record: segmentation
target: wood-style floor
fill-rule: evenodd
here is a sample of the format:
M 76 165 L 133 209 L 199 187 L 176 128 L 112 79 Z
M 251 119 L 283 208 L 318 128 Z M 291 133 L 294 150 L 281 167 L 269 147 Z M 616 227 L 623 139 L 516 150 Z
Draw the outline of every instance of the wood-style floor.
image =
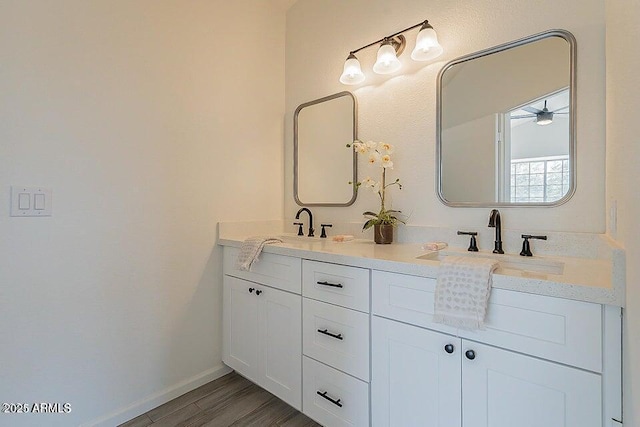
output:
M 123 424 L 118 427 L 203 427 L 251 426 L 288 427 L 321 427 L 321 426 L 273 395 L 234 372 L 200 387 Z

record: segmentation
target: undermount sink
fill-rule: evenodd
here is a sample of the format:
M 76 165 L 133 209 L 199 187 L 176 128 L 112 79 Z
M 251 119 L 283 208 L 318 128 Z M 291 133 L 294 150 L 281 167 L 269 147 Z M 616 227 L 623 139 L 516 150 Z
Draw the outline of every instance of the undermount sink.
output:
M 554 274 L 558 275 L 563 274 L 564 267 L 564 263 L 535 257 L 523 257 L 516 255 L 509 255 L 475 252 L 433 251 L 415 258 L 426 260 L 441 261 L 450 256 L 475 257 L 493 259 L 499 262 L 498 268 L 541 273 Z

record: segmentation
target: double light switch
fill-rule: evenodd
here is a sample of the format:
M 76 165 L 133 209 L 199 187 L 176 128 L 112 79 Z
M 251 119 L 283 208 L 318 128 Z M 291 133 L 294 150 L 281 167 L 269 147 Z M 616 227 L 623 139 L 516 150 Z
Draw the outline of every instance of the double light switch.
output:
M 11 216 L 52 216 L 52 192 L 50 188 L 34 187 L 11 186 Z

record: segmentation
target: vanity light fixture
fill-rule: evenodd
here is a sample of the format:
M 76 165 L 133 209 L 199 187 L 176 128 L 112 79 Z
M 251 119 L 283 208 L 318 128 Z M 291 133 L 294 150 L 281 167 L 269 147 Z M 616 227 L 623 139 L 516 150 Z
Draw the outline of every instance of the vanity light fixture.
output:
M 421 26 L 416 39 L 416 45 L 410 57 L 416 61 L 428 61 L 434 59 L 442 54 L 443 50 L 442 46 L 439 44 L 436 33 L 432 26 L 426 20 L 417 24 L 376 41 L 355 50 L 351 51 L 345 62 L 342 74 L 340 78 L 340 82 L 346 85 L 353 85 L 362 83 L 365 79 L 360 63 L 355 54 L 360 51 L 375 45 L 380 45 L 377 55 L 377 59 L 373 67 L 373 71 L 378 74 L 390 74 L 399 70 L 401 66 L 398 56 L 402 54 L 406 45 L 406 38 L 401 34 Z

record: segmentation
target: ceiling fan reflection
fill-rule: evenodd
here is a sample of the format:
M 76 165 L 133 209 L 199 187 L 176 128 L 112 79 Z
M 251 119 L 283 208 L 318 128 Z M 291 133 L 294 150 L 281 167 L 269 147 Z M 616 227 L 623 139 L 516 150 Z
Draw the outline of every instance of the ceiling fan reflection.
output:
M 523 107 L 520 109 L 526 111 L 532 114 L 524 115 L 511 116 L 511 119 L 522 119 L 535 118 L 536 124 L 544 126 L 552 123 L 554 115 L 566 115 L 570 112 L 561 112 L 569 107 L 568 105 L 557 109 L 552 111 L 547 108 L 547 100 L 545 100 L 543 109 L 542 110 L 529 106 Z

